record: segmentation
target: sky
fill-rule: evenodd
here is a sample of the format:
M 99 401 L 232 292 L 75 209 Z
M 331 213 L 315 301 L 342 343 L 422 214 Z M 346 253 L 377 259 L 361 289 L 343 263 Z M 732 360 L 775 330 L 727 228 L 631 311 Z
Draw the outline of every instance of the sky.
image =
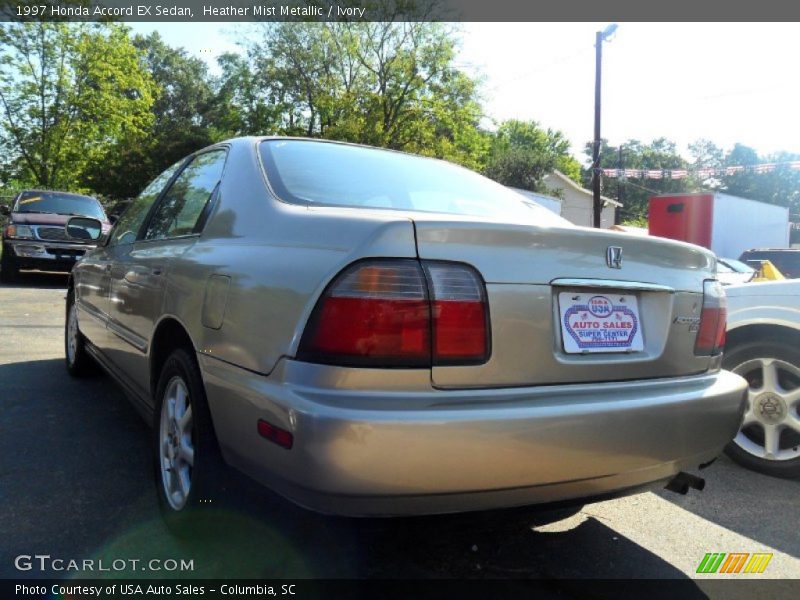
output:
M 621 23 L 611 40 L 603 44 L 602 97 L 602 134 L 613 146 L 633 138 L 647 143 L 662 135 L 676 142 L 680 152 L 688 157 L 687 145 L 698 138 L 708 138 L 726 150 L 738 142 L 755 148 L 761 155 L 783 150 L 800 153 L 800 79 L 795 66 L 800 53 L 800 23 L 701 23 Z M 595 58 L 595 32 L 606 28 L 608 23 L 459 23 L 460 48 L 457 65 L 472 76 L 481 77 L 485 124 L 512 118 L 537 121 L 542 126 L 563 131 L 572 144 L 571 152 L 583 162 L 583 146 L 593 137 Z M 131 25 L 137 33 L 158 30 L 169 45 L 184 47 L 190 54 L 204 58 L 216 71 L 215 57 L 226 51 L 237 51 L 243 23 L 139 23 Z

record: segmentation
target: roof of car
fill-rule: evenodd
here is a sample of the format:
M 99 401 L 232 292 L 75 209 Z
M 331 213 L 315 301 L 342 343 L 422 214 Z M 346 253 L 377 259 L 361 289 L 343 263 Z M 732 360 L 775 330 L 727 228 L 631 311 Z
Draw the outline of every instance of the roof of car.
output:
M 267 135 L 269 136 L 242 136 L 228 139 L 208 147 L 227 144 L 236 144 L 258 142 L 272 140 L 287 141 L 285 140 L 314 142 L 370 149 L 387 152 L 444 162 L 458 166 L 462 166 L 457 163 L 441 158 L 395 149 L 352 142 L 322 138 L 315 138 L 299 136 Z
M 800 252 L 800 248 L 756 248 L 754 249 L 749 249 L 744 251 L 743 254 L 754 252 Z
M 18 196 L 25 193 L 54 193 L 71 196 L 88 198 L 97 199 L 92 196 L 87 194 L 81 194 L 77 193 L 58 190 L 29 188 L 21 190 L 17 195 Z

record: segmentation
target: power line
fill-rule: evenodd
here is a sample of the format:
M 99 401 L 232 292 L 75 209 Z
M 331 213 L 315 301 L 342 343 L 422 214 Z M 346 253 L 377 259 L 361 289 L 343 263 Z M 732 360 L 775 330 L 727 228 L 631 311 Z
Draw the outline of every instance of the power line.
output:
M 548 70 L 554 67 L 567 62 L 588 53 L 593 50 L 593 46 L 589 46 L 571 55 L 563 56 L 536 68 L 516 75 L 499 82 L 487 89 L 487 91 L 496 91 L 501 87 L 517 81 Z

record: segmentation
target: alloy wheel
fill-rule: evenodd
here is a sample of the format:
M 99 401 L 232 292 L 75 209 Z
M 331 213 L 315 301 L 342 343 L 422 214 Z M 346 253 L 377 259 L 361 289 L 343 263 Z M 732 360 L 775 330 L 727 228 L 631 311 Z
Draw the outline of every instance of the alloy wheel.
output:
M 67 357 L 70 365 L 74 364 L 76 359 L 78 346 L 78 337 L 79 333 L 78 329 L 77 310 L 74 301 L 70 306 L 70 307 L 67 317 L 68 321 L 67 326 Z
M 194 461 L 193 423 L 192 408 L 186 384 L 181 377 L 176 376 L 171 379 L 166 387 L 161 409 L 159 444 L 159 454 L 162 484 L 166 499 L 173 510 L 179 511 L 186 505 L 191 490 Z
M 744 451 L 758 458 L 775 461 L 789 460 L 800 457 L 800 368 L 790 363 L 774 358 L 758 358 L 742 363 L 731 370 L 748 380 L 748 405 L 741 428 L 733 442 Z

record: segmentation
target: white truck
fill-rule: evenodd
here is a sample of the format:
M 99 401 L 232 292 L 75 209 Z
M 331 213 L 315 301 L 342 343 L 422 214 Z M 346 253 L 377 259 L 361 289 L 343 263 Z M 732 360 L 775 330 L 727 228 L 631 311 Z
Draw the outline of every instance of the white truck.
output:
M 745 250 L 757 248 L 788 248 L 790 232 L 789 208 L 720 193 L 689 193 L 656 196 L 650 197 L 649 214 L 649 234 L 692 243 L 708 248 L 720 257 L 738 258 Z

